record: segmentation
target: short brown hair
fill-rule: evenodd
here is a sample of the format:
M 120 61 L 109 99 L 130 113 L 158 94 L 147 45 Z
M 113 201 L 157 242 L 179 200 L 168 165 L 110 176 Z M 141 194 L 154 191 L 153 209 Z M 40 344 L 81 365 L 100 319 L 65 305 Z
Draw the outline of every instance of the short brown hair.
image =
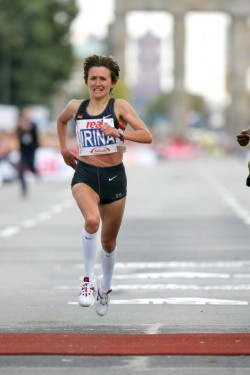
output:
M 117 62 L 114 58 L 113 56 L 96 55 L 92 55 L 86 58 L 85 59 L 83 64 L 84 72 L 84 80 L 87 85 L 88 76 L 90 68 L 95 67 L 99 67 L 101 66 L 106 67 L 109 71 L 110 69 L 111 76 L 111 80 L 113 84 L 116 84 L 119 78 L 119 74 L 120 70 L 119 66 Z

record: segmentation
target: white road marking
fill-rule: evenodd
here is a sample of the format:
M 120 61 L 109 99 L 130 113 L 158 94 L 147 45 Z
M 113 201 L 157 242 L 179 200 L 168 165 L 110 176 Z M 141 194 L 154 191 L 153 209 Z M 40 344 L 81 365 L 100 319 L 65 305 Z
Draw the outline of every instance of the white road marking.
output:
M 162 329 L 163 325 L 162 323 L 155 323 L 157 324 L 153 324 L 149 327 L 148 328 L 146 331 L 146 334 L 156 334 L 160 332 L 161 332 L 161 327 Z
M 20 228 L 17 226 L 12 226 L 8 227 L 0 231 L 0 236 L 3 237 L 10 237 L 14 235 L 20 231 Z
M 184 290 L 186 291 L 191 290 L 200 291 L 198 290 L 207 291 L 237 291 L 239 290 L 246 291 L 250 290 L 250 286 L 249 284 L 245 285 L 195 285 L 163 284 L 135 284 L 131 285 L 118 285 L 111 288 L 115 291 L 132 290 Z
M 250 212 L 244 208 L 244 206 L 240 204 L 238 200 L 236 198 L 228 189 L 225 185 L 220 182 L 214 174 L 210 171 L 210 173 L 205 173 L 201 170 L 200 173 L 207 182 L 215 192 L 216 192 L 220 195 L 222 199 L 243 222 L 244 224 L 249 225 L 250 225 Z
M 193 291 L 250 291 L 250 284 L 234 285 L 197 285 L 191 284 L 193 285 L 179 284 L 124 284 L 120 285 L 111 286 L 113 291 L 125 291 L 134 290 L 132 291 L 141 290 L 156 290 L 160 291 L 164 290 Z M 52 289 L 59 290 L 77 290 L 80 288 L 77 286 L 56 286 Z
M 112 305 L 113 304 L 133 304 L 131 305 L 138 304 L 162 304 L 183 305 L 207 305 L 205 304 L 214 305 L 248 305 L 248 301 L 232 300 L 217 299 L 203 298 L 190 297 L 186 297 L 184 298 L 163 298 L 141 299 L 119 300 L 111 300 Z
M 36 221 L 33 219 L 29 219 L 24 221 L 20 224 L 23 228 L 31 228 L 37 225 L 37 221 Z
M 126 274 L 114 275 L 113 278 L 118 280 L 131 279 L 131 277 L 134 279 L 142 280 L 149 279 L 172 278 L 178 278 L 191 279 L 195 278 L 202 279 L 222 279 L 245 278 L 250 278 L 250 274 L 233 274 L 215 273 L 181 272 L 160 272 L 158 273 L 137 273 L 132 275 L 130 274 Z
M 51 218 L 51 214 L 48 212 L 43 212 L 39 214 L 38 213 L 37 218 L 38 220 L 43 221 L 49 220 Z
M 116 265 L 116 272 L 113 277 L 116 281 L 112 287 L 114 292 L 124 291 L 128 293 L 134 291 L 178 291 L 205 291 L 209 292 L 217 291 L 230 292 L 237 291 L 248 292 L 250 289 L 250 284 L 245 283 L 237 284 L 237 280 L 250 278 L 250 273 L 245 273 L 235 272 L 244 269 L 249 272 L 250 261 L 241 261 L 188 262 L 118 262 Z M 249 301 L 245 300 L 241 300 L 218 298 L 202 298 L 190 296 L 186 297 L 156 298 L 143 298 L 111 299 L 111 304 L 168 304 L 191 305 L 203 305 L 205 304 L 214 305 L 249 306 Z M 160 279 L 178 279 L 184 281 L 181 283 L 155 283 L 154 281 L 150 283 L 145 283 L 145 280 L 158 280 Z M 54 288 L 58 290 L 75 290 L 80 287 L 63 285 Z M 191 280 L 194 279 L 202 280 L 202 284 L 196 283 L 185 283 L 185 280 Z M 211 268 L 219 271 L 227 269 L 228 272 L 207 272 Z M 82 265 L 77 264 L 72 267 L 82 269 Z M 140 270 L 148 270 L 156 272 L 137 272 Z M 71 305 L 76 305 L 78 302 L 67 302 Z M 214 283 L 215 280 L 220 280 L 219 284 Z M 124 283 L 119 284 L 119 280 L 124 280 Z M 196 272 L 197 269 L 202 271 L 206 272 Z M 100 269 L 100 264 L 95 267 Z M 118 295 L 114 293 L 114 298 Z M 226 283 L 222 284 L 225 279 Z M 165 272 L 160 272 L 165 269 Z M 181 270 L 185 269 L 185 271 L 178 271 Z
M 28 229 L 36 226 L 40 224 L 40 223 L 50 219 L 55 215 L 60 213 L 64 210 L 73 205 L 72 201 L 73 200 L 69 199 L 60 204 L 56 204 L 50 208 L 46 211 L 39 213 L 33 218 L 22 221 L 19 225 L 6 227 L 0 231 L 0 237 L 5 238 L 10 237 L 18 233 L 23 229 Z
M 233 268 L 250 267 L 250 261 L 227 261 L 205 262 L 195 262 L 171 261 L 169 262 L 117 262 L 115 266 L 115 270 L 123 269 L 127 270 L 128 269 L 147 269 L 151 268 L 155 269 L 174 268 L 185 268 L 183 269 L 192 268 Z M 77 269 L 82 269 L 83 265 L 81 264 L 75 264 L 73 267 Z M 97 269 L 101 265 L 96 265 Z
M 236 278 L 250 278 L 250 275 L 248 274 L 237 274 L 233 276 Z
M 118 274 L 113 276 L 113 279 L 122 280 L 127 279 L 131 279 L 131 278 L 139 280 L 151 279 L 170 278 L 177 278 L 194 279 L 192 278 L 205 279 L 211 278 L 216 279 L 227 279 L 232 277 L 230 274 L 220 273 L 196 272 L 153 272 L 149 273 L 142 273 L 124 274 Z
M 51 212 L 57 214 L 62 212 L 63 210 L 63 209 L 62 205 L 58 204 L 51 207 Z
M 211 305 L 232 306 L 237 305 L 241 306 L 244 305 L 248 305 L 248 301 L 236 300 L 217 299 L 205 298 L 190 297 L 178 298 L 174 297 L 174 298 L 150 298 L 119 300 L 112 299 L 109 304 L 118 305 L 138 305 L 138 304 L 142 305 L 153 304 L 160 305 L 164 304 L 179 305 Z M 68 302 L 67 305 L 78 305 L 78 302 Z

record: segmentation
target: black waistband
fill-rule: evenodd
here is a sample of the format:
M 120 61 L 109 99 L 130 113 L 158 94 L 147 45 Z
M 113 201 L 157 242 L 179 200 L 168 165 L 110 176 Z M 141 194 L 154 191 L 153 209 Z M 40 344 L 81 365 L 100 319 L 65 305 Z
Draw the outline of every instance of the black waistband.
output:
M 87 168 L 94 170 L 98 169 L 105 170 L 118 169 L 123 166 L 123 162 L 117 165 L 109 166 L 105 167 L 101 167 L 97 166 L 87 163 L 83 162 L 82 160 L 78 160 L 78 162 L 82 164 Z

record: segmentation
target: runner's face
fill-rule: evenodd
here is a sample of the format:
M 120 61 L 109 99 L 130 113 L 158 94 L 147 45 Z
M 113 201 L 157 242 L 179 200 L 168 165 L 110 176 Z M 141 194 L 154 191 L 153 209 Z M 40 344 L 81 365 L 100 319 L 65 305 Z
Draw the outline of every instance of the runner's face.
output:
M 100 66 L 102 67 L 93 67 L 89 69 L 87 84 L 90 96 L 94 98 L 102 98 L 106 96 L 109 96 L 110 91 L 113 87 L 114 86 L 111 81 L 111 74 L 109 70 L 105 67 Z

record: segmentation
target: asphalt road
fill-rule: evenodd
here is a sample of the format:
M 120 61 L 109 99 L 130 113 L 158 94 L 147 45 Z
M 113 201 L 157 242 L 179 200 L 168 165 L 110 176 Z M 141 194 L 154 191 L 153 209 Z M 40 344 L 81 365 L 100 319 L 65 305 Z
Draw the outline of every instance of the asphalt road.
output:
M 80 308 L 77 304 L 82 268 L 82 255 L 80 239 L 83 222 L 70 192 L 70 181 L 30 181 L 30 194 L 25 198 L 20 197 L 17 183 L 5 184 L 0 190 L 0 259 L 1 263 L 0 284 L 1 303 L 0 318 L 0 333 L 92 333 L 115 334 L 224 333 L 250 333 L 249 297 L 250 283 L 250 209 L 249 188 L 245 184 L 247 173 L 247 163 L 241 157 L 225 157 L 210 157 L 193 160 L 164 161 L 152 166 L 129 166 L 127 170 L 128 180 L 128 197 L 126 211 L 119 238 L 117 263 L 113 281 L 112 302 L 107 316 L 101 318 L 95 314 L 94 308 Z M 152 369 L 156 374 L 171 373 L 188 375 L 196 371 L 200 374 L 247 374 L 250 368 L 250 357 L 246 356 L 174 356 L 109 357 L 55 356 L 0 356 L 0 374 L 6 374 L 48 374 L 73 374 L 84 368 L 84 374 L 110 373 L 146 373 Z M 97 261 L 96 274 L 100 274 L 100 267 Z

